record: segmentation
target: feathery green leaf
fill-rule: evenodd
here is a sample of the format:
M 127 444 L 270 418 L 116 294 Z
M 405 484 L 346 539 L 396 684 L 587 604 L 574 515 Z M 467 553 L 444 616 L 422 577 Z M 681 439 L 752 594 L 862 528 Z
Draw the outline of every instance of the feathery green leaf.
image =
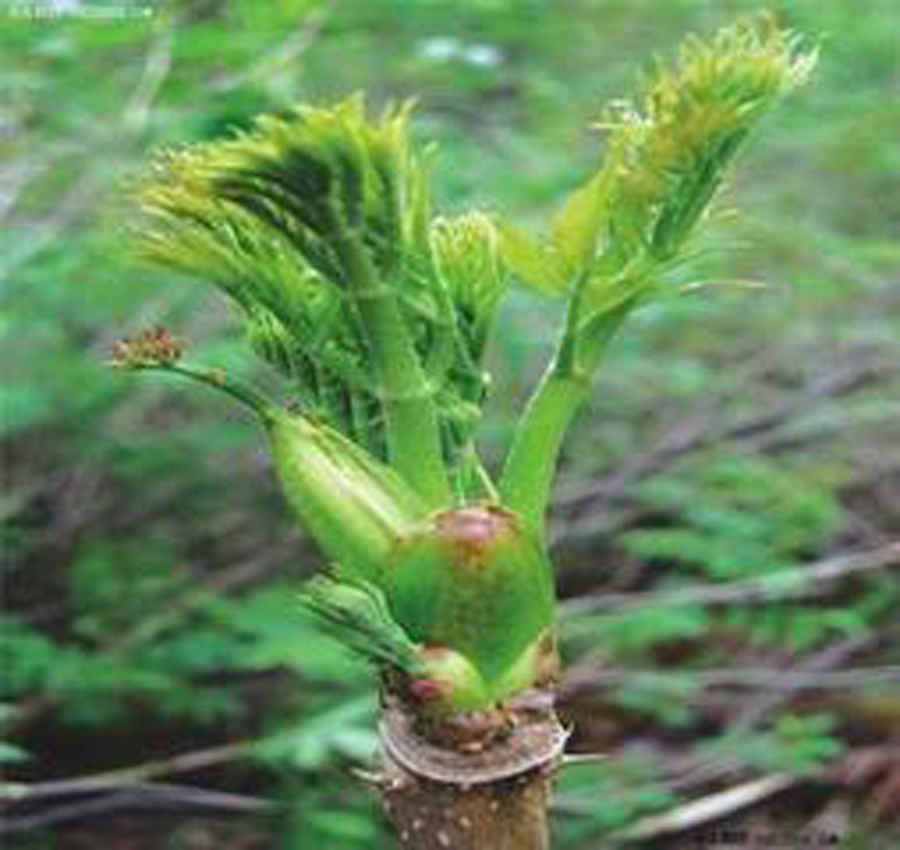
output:
M 426 671 L 415 644 L 391 615 L 384 595 L 378 587 L 367 582 L 359 581 L 350 584 L 323 575 L 308 581 L 301 596 L 302 603 L 327 625 L 343 643 L 368 660 L 379 665 L 391 665 L 412 676 L 425 675 Z

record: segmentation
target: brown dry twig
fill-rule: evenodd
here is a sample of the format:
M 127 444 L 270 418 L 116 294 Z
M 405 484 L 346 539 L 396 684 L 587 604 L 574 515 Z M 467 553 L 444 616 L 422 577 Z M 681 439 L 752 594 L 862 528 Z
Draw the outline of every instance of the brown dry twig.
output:
M 869 385 L 886 371 L 885 364 L 865 359 L 812 378 L 800 391 L 777 400 L 761 412 L 740 418 L 726 427 L 708 410 L 700 414 L 692 413 L 679 424 L 668 428 L 657 446 L 645 452 L 632 455 L 619 469 L 584 487 L 571 487 L 568 492 L 562 492 L 556 500 L 556 509 L 598 512 L 620 500 L 635 483 L 662 470 L 684 455 L 723 441 L 742 441 L 769 431 L 788 422 L 815 402 L 830 398 L 845 396 Z
M 178 775 L 228 763 L 246 757 L 257 743 L 256 739 L 246 739 L 216 746 L 182 753 L 168 758 L 155 760 L 136 765 L 74 778 L 27 784 L 18 784 L 6 787 L 0 786 L 0 800 L 10 804 L 17 804 L 44 799 L 81 795 L 143 785 L 160 777 Z
M 564 602 L 561 609 L 565 616 L 648 607 L 676 607 L 695 605 L 750 604 L 808 597 L 824 592 L 836 581 L 854 575 L 900 567 L 900 540 L 871 550 L 839 554 L 802 567 L 782 570 L 768 575 L 722 583 L 691 584 L 672 590 L 653 590 L 628 593 L 606 593 L 586 596 Z
M 259 797 L 168 783 L 138 783 L 125 787 L 118 787 L 104 794 L 45 808 L 33 813 L 6 819 L 0 823 L 0 835 L 20 833 L 96 815 L 102 815 L 119 808 L 178 807 L 185 806 L 211 808 L 223 811 L 242 813 L 268 812 L 276 806 L 273 802 Z

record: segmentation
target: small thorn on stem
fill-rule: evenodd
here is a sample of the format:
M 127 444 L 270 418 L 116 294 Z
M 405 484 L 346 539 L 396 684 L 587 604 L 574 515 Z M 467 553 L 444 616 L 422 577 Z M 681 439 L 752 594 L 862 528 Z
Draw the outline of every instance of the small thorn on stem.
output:
M 608 756 L 602 753 L 567 753 L 563 755 L 560 766 L 562 768 L 584 764 L 601 762 L 607 760 Z
M 370 771 L 362 768 L 352 767 L 350 772 L 354 777 L 367 784 L 379 788 L 386 787 L 390 781 L 383 773 Z

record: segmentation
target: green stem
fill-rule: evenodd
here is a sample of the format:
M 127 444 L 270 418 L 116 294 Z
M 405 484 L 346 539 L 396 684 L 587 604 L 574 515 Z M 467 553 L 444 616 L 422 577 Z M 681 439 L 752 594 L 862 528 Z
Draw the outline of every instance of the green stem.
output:
M 557 370 L 556 360 L 548 368 L 530 400 L 516 430 L 499 485 L 503 505 L 520 513 L 527 527 L 535 534 L 542 535 L 544 520 L 557 460 L 569 424 L 586 397 L 590 384 L 586 375 L 565 375 Z
M 572 312 L 579 308 L 576 303 L 571 305 L 566 328 L 554 358 L 531 397 L 516 430 L 499 485 L 500 492 L 504 505 L 522 515 L 527 528 L 543 542 L 545 515 L 549 502 L 558 459 L 569 425 L 590 391 L 593 376 L 606 347 L 634 304 L 626 304 L 604 317 L 588 333 L 578 327 Z
M 369 258 L 359 240 L 347 236 L 340 241 L 339 248 L 350 281 L 352 297 L 362 320 L 367 343 L 380 383 L 380 396 L 384 409 L 389 457 L 392 465 L 432 508 L 438 508 L 451 502 L 451 492 L 443 457 L 439 425 L 433 394 L 427 382 L 393 292 L 386 284 L 378 280 Z
M 272 418 L 275 406 L 270 400 L 249 386 L 238 381 L 221 370 L 182 363 L 164 363 L 156 364 L 148 363 L 134 366 L 138 369 L 158 371 L 180 375 L 223 392 L 240 402 L 256 414 L 263 422 L 267 422 Z

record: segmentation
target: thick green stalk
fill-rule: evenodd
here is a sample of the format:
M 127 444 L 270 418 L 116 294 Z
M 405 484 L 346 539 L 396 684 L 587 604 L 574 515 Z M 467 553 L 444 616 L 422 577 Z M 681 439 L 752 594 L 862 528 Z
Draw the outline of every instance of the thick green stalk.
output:
M 545 515 L 549 502 L 559 454 L 570 424 L 589 393 L 594 373 L 606 347 L 634 305 L 628 302 L 607 315 L 588 332 L 578 329 L 578 298 L 570 303 L 566 329 L 554 358 L 532 395 L 516 429 L 500 482 L 499 489 L 503 504 L 521 515 L 526 528 L 543 541 Z
M 558 457 L 568 426 L 587 395 L 590 385 L 588 375 L 560 373 L 555 362 L 550 366 L 532 396 L 518 425 L 500 482 L 500 488 L 503 504 L 521 515 L 527 528 L 536 533 L 542 528 Z
M 362 320 L 367 343 L 380 383 L 379 388 L 385 416 L 389 459 L 392 465 L 432 508 L 444 507 L 451 502 L 451 492 L 443 457 L 438 418 L 433 393 L 426 380 L 394 293 L 386 283 L 378 280 L 370 259 L 358 238 L 343 237 L 337 245 L 350 279 L 351 296 Z

